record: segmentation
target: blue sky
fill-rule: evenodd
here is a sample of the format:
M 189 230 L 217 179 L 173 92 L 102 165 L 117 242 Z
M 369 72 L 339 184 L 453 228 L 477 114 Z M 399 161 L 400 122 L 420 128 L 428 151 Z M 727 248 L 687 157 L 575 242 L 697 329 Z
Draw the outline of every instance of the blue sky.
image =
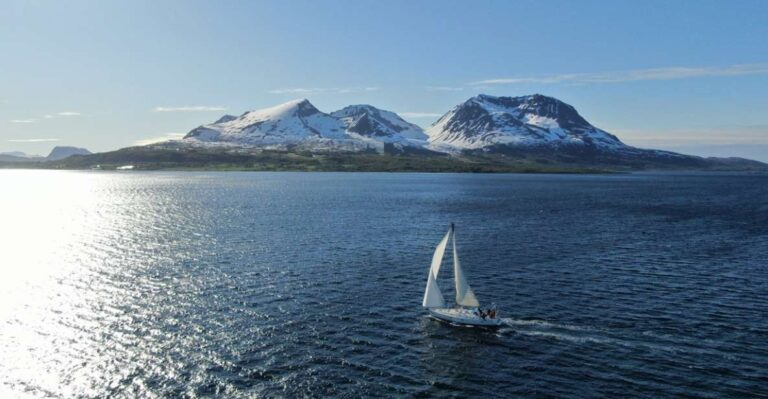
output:
M 700 155 L 732 155 L 768 160 L 768 1 L 654 1 L 632 2 L 598 1 L 178 1 L 55 1 L 9 0 L 0 5 L 0 149 L 44 154 L 55 145 L 77 145 L 101 152 L 149 140 L 182 134 L 225 113 L 236 114 L 305 96 L 326 113 L 353 103 L 366 103 L 401 113 L 408 120 L 426 127 L 451 107 L 476 94 L 519 95 L 542 92 L 574 105 L 587 120 L 634 145 L 673 150 Z

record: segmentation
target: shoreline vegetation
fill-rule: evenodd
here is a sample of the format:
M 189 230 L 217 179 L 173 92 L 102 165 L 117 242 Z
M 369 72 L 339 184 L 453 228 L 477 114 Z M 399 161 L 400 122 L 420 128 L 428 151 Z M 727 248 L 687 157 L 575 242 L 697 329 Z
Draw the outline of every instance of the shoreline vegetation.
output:
M 621 159 L 596 156 L 589 158 L 571 157 L 567 154 L 539 153 L 517 154 L 480 153 L 455 155 L 412 153 L 381 154 L 370 152 L 355 153 L 347 152 L 320 153 L 265 150 L 250 152 L 224 151 L 212 149 L 181 150 L 147 146 L 125 148 L 115 151 L 85 155 L 76 155 L 57 161 L 29 162 L 0 162 L 0 168 L 13 169 L 113 170 L 130 165 L 132 170 L 221 171 L 381 172 L 486 173 L 542 173 L 599 174 L 657 170 L 676 171 L 768 171 L 768 165 L 758 162 L 730 162 L 726 159 L 715 162 L 710 159 L 698 158 L 701 162 L 688 162 L 664 163 L 649 159 Z
M 556 165 L 547 165 L 524 161 L 511 162 L 506 164 L 496 163 L 487 160 L 449 157 L 435 157 L 425 158 L 413 155 L 329 154 L 306 154 L 266 152 L 257 155 L 239 156 L 222 158 L 203 156 L 185 160 L 166 159 L 162 157 L 158 159 L 135 159 L 113 160 L 107 159 L 95 163 L 75 157 L 64 161 L 52 162 L 0 163 L 0 168 L 9 169 L 86 170 L 113 170 L 130 165 L 132 170 L 214 171 L 286 171 L 309 172 L 420 172 L 443 173 L 614 173 L 610 169 Z

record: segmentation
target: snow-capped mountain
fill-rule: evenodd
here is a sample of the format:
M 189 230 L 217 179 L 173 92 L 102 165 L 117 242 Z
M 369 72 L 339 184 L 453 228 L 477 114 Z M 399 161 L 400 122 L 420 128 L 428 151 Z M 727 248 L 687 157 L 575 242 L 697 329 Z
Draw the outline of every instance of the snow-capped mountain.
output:
M 407 122 L 393 112 L 381 110 L 369 105 L 350 105 L 338 111 L 332 112 L 331 116 L 335 117 L 341 120 L 346 127 L 347 131 L 355 133 L 362 136 L 376 138 L 388 142 L 400 142 L 408 139 L 422 141 L 426 141 L 427 137 L 422 128 L 414 124 Z
M 418 126 L 406 122 L 394 113 L 366 105 L 350 106 L 330 114 L 323 113 L 316 108 L 306 99 L 292 101 L 269 108 L 247 112 L 238 117 L 226 115 L 213 123 L 201 126 L 189 132 L 182 141 L 195 144 L 226 144 L 230 145 L 280 149 L 285 148 L 295 148 L 311 150 L 336 150 L 353 151 L 372 150 L 383 152 L 385 144 L 394 144 L 396 149 L 405 146 L 423 147 L 426 143 L 426 136 Z
M 151 145 L 157 147 L 204 147 L 214 151 L 247 153 L 252 149 L 259 151 L 263 149 L 305 152 L 346 152 L 413 153 L 432 154 L 436 152 L 471 155 L 476 152 L 514 154 L 522 159 L 533 154 L 536 159 L 554 159 L 552 161 L 588 165 L 639 164 L 695 164 L 703 162 L 698 158 L 666 151 L 641 149 L 626 145 L 615 136 L 590 124 L 571 106 L 557 99 L 538 94 L 516 97 L 499 97 L 480 94 L 458 105 L 444 115 L 425 131 L 418 126 L 404 120 L 396 114 L 367 105 L 352 105 L 328 114 L 317 109 L 306 99 L 292 101 L 269 108 L 247 112 L 239 116 L 225 115 L 214 122 L 194 128 L 181 140 Z
M 205 142 L 233 142 L 243 144 L 294 144 L 309 139 L 346 139 L 344 126 L 339 120 L 319 111 L 306 99 L 292 101 L 269 108 L 247 112 L 240 116 L 233 119 L 226 115 L 212 124 L 200 126 L 187 134 L 183 139 L 194 139 Z
M 445 114 L 426 131 L 393 113 L 368 105 L 352 105 L 328 114 L 321 112 L 305 99 L 292 101 L 269 108 L 247 112 L 240 116 L 224 115 L 213 123 L 200 126 L 187 134 L 182 141 L 196 145 L 220 145 L 254 147 L 274 149 L 329 150 L 357 151 L 372 150 L 383 152 L 386 144 L 395 150 L 412 149 L 426 149 L 443 152 L 511 147 L 533 147 L 541 149 L 586 148 L 610 152 L 615 151 L 634 150 L 621 142 L 617 137 L 591 125 L 571 106 L 556 99 L 538 94 L 518 97 L 496 97 L 482 94 L 471 98 Z
M 537 94 L 518 97 L 498 97 L 481 94 L 459 104 L 433 124 L 426 132 L 429 137 L 430 146 L 435 149 L 477 149 L 500 146 L 533 147 L 585 146 L 607 151 L 629 148 L 616 137 L 591 125 L 571 106 L 557 99 Z

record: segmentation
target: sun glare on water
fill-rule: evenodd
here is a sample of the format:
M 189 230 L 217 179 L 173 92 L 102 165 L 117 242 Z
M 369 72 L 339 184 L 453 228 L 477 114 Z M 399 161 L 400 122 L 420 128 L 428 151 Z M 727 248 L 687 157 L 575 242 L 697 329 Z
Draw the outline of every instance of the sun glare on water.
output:
M 10 389 L 15 397 L 27 392 L 53 392 L 67 396 L 88 395 L 97 365 L 84 359 L 99 359 L 100 348 L 96 345 L 101 323 L 98 310 L 106 305 L 103 293 L 109 292 L 108 287 L 97 287 L 101 282 L 96 278 L 98 271 L 108 264 L 110 254 L 101 250 L 100 243 L 116 239 L 126 231 L 130 231 L 130 218 L 111 208 L 107 200 L 110 189 L 108 176 L 85 172 L 23 171 L 0 171 L 0 184 L 2 191 L 0 198 L 0 244 L 0 267 L 2 271 L 0 282 L 0 356 L 0 370 L 6 390 Z

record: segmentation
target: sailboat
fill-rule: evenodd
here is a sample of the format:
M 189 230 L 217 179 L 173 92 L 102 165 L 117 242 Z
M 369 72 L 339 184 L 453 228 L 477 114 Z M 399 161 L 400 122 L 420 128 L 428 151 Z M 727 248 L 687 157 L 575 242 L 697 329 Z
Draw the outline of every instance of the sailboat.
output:
M 449 230 L 437 246 L 435 250 L 427 279 L 427 283 L 422 306 L 427 309 L 432 317 L 456 324 L 464 325 L 493 327 L 501 325 L 501 320 L 497 317 L 495 309 L 491 312 L 493 317 L 480 311 L 480 305 L 462 270 L 457 252 L 455 237 L 455 229 L 452 222 Z M 456 297 L 456 307 L 447 307 L 443 296 L 437 283 L 437 278 L 442 264 L 444 254 L 449 240 L 452 240 L 454 274 Z

